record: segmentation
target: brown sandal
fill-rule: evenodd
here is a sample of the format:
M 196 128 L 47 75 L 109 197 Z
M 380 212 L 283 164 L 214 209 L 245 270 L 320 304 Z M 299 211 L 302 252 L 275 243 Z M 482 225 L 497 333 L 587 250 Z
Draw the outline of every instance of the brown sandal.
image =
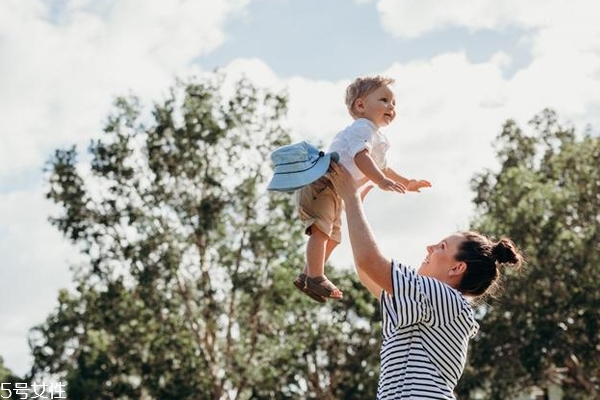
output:
M 293 281 L 294 286 L 301 291 L 314 300 L 320 303 L 326 303 L 326 297 L 317 294 L 308 289 L 307 280 L 309 278 L 306 274 L 302 273 Z
M 295 286 L 315 300 L 323 303 L 327 298 L 339 300 L 343 299 L 343 293 L 339 296 L 335 296 L 332 294 L 336 291 L 341 292 L 331 281 L 324 276 L 316 277 L 312 278 L 303 273 L 298 276 L 294 282 Z

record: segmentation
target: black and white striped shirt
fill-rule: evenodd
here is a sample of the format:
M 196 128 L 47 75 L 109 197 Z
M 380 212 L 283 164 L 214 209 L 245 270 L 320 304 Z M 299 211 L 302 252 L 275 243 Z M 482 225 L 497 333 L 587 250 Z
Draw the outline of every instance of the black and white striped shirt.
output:
M 477 333 L 479 327 L 474 318 L 473 310 L 468 302 L 458 291 L 435 279 L 418 275 L 415 270 L 392 261 L 393 295 L 383 291 L 380 299 L 383 327 L 383 342 L 381 348 L 381 369 L 377 396 L 377 400 L 400 399 L 455 399 L 453 390 L 465 366 L 469 339 Z

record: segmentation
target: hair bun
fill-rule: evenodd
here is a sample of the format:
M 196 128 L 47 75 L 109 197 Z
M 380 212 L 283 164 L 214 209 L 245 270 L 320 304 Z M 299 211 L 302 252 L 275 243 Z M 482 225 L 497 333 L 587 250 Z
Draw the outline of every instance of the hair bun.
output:
M 511 240 L 506 238 L 502 238 L 493 246 L 492 250 L 492 254 L 500 264 L 515 264 L 520 265 L 522 261 L 522 257 L 514 244 Z

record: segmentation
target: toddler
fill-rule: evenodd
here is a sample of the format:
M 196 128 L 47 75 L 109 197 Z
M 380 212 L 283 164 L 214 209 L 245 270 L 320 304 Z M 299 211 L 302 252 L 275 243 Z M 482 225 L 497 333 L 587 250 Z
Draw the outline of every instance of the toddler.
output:
M 370 181 L 383 190 L 403 193 L 407 190 L 417 192 L 422 188 L 432 186 L 428 181 L 409 179 L 402 176 L 387 165 L 386 153 L 389 148 L 389 142 L 380 129 L 390 124 L 395 118 L 395 97 L 392 87 L 394 80 L 388 77 L 376 76 L 358 78 L 346 89 L 346 105 L 354 122 L 336 135 L 329 148 L 329 153 L 338 153 L 339 163 L 345 166 L 361 186 Z M 324 266 L 335 247 L 341 242 L 341 216 L 343 204 L 341 199 L 335 191 L 326 174 L 316 181 L 297 190 L 296 195 L 300 218 L 309 237 L 306 247 L 306 263 L 304 271 L 293 281 L 295 286 L 316 301 L 325 302 L 327 298 L 342 299 L 343 293 L 324 275 Z

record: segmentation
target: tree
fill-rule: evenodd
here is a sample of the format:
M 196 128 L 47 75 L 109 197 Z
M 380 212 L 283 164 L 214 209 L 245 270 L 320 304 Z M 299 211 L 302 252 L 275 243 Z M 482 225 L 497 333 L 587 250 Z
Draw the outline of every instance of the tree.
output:
M 27 383 L 27 381 L 14 374 L 13 372 L 4 365 L 4 360 L 2 356 L 0 356 L 0 382 L 2 385 L 0 388 L 0 398 L 13 398 L 22 397 L 15 393 L 14 389 L 18 387 L 14 384 L 20 383 L 19 384 Z
M 58 308 L 41 325 L 32 329 L 30 341 L 35 361 L 32 374 L 54 373 L 66 376 L 69 399 L 125 398 L 138 399 L 233 399 L 340 398 L 358 398 L 375 390 L 378 353 L 373 327 L 358 316 L 375 312 L 363 289 L 344 302 L 319 308 L 291 286 L 294 275 L 301 270 L 303 240 L 299 224 L 293 224 L 295 210 L 289 194 L 268 194 L 265 184 L 271 173 L 268 155 L 276 147 L 290 142 L 289 134 L 280 126 L 286 111 L 286 96 L 259 89 L 244 79 L 236 84 L 231 96 L 224 95 L 225 77 L 218 74 L 200 81 L 178 82 L 165 101 L 155 104 L 151 114 L 145 116 L 139 98 L 117 98 L 114 112 L 108 117 L 102 138 L 91 142 L 89 168 L 79 160 L 76 147 L 56 151 L 48 165 L 48 198 L 61 206 L 62 213 L 50 221 L 79 247 L 86 260 L 75 268 L 76 292 L 61 291 Z M 352 287 L 358 287 L 353 274 L 341 273 L 336 278 Z
M 567 399 L 591 399 L 600 397 L 600 290 L 600 184 L 600 138 L 588 131 L 578 135 L 574 128 L 561 126 L 554 111 L 545 110 L 530 121 L 534 133 L 528 136 L 512 121 L 507 121 L 497 140 L 500 168 L 498 172 L 486 171 L 473 179 L 477 212 L 471 228 L 498 236 L 510 236 L 520 247 L 528 259 L 522 275 L 510 274 L 504 285 L 506 289 L 497 300 L 480 306 L 481 332 L 474 341 L 470 360 L 459 390 L 465 396 L 475 388 L 488 392 L 488 398 L 505 399 L 522 389 L 534 386 L 545 389 L 553 382 L 561 385 Z

